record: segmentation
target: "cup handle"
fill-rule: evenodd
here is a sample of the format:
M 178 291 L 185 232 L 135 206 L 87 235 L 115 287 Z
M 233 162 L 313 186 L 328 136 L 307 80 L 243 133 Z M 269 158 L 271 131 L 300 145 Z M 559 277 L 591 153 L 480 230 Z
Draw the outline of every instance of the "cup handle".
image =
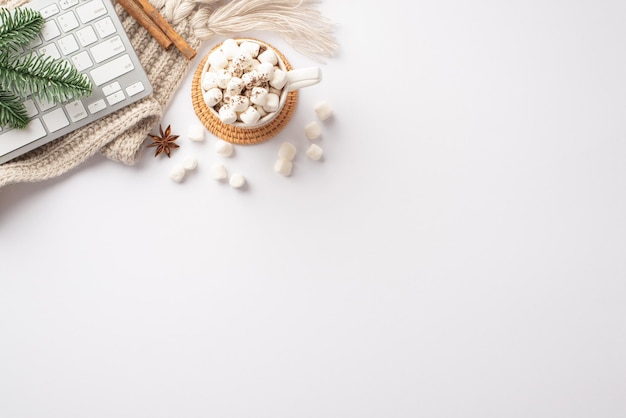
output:
M 293 91 L 303 87 L 314 85 L 320 82 L 322 77 L 321 70 L 319 67 L 311 67 L 305 68 L 292 70 L 287 73 L 287 91 Z

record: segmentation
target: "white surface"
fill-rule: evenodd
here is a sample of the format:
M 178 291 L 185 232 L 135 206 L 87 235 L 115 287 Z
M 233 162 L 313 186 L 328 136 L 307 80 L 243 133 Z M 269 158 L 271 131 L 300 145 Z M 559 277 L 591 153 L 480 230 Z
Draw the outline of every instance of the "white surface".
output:
M 393 1 L 323 2 L 323 12 L 338 23 L 339 56 L 322 66 L 324 82 L 301 91 L 299 107 L 289 127 L 269 143 L 238 148 L 231 159 L 215 155 L 213 136 L 199 144 L 184 138 L 188 125 L 196 121 L 190 98 L 191 72 L 163 119 L 183 136 L 172 158 L 153 158 L 150 148 L 135 167 L 125 167 L 97 156 L 64 177 L 39 184 L 9 186 L 0 190 L 0 417 L 151 417 L 333 417 L 498 417 L 626 417 L 626 197 L 626 52 L 626 9 L 623 1 Z M 315 118 L 314 105 L 324 99 L 334 108 L 335 117 L 323 123 L 324 161 L 309 161 L 303 127 Z M 219 162 L 246 177 L 248 186 L 240 191 L 209 178 L 210 165 Z M 292 141 L 298 148 L 291 177 L 284 177 L 272 171 L 281 142 Z M 199 165 L 180 185 L 167 178 L 171 167 L 189 156 L 197 157 Z M 317 65 L 275 37 L 266 35 L 297 66 Z

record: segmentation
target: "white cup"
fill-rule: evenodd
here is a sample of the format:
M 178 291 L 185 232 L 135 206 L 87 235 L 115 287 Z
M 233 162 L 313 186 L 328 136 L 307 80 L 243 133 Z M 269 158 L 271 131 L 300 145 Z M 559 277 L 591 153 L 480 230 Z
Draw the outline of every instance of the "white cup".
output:
M 237 127 L 251 129 L 260 127 L 272 121 L 282 110 L 287 100 L 288 93 L 299 89 L 317 84 L 321 81 L 322 76 L 320 67 L 309 67 L 305 68 L 288 70 L 278 51 L 269 45 L 256 39 L 240 38 L 235 39 L 238 45 L 244 42 L 252 42 L 258 44 L 266 49 L 273 51 L 276 55 L 277 59 L 276 67 L 286 72 L 287 80 L 284 86 L 280 91 L 279 104 L 276 111 L 270 112 L 263 116 L 254 124 L 248 124 L 238 120 L 229 124 Z M 210 70 L 210 65 L 208 58 L 202 70 L 202 76 Z M 219 114 L 215 109 L 216 105 L 208 109 L 219 119 Z M 203 89 L 203 93 L 207 92 Z

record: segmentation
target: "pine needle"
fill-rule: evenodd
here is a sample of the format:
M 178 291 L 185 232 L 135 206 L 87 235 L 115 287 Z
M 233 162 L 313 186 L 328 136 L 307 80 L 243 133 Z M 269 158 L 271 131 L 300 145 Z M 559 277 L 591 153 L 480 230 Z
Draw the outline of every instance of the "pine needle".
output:
M 0 89 L 0 126 L 7 126 L 11 128 L 16 128 L 21 129 L 26 127 L 30 121 L 25 107 L 20 98 L 12 93 L 7 91 Z
M 11 11 L 6 8 L 0 8 L 0 49 L 11 48 L 15 48 L 19 45 L 27 45 L 35 38 L 42 28 L 44 24 L 44 19 L 38 11 L 26 8 L 19 8 Z
M 24 97 L 32 93 L 43 99 L 53 102 L 62 102 L 72 98 L 77 98 L 90 95 L 92 91 L 92 86 L 87 76 L 81 73 L 74 67 L 66 61 L 56 61 L 48 56 L 39 57 L 35 53 L 19 58 L 14 58 L 8 52 L 0 53 L 0 88 L 13 92 Z

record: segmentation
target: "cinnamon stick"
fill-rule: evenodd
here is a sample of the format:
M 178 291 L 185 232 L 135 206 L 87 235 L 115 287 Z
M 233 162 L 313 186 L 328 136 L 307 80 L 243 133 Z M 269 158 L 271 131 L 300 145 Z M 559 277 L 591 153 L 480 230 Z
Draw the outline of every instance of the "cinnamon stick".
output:
M 189 60 L 193 59 L 196 55 L 196 51 L 181 37 L 163 17 L 156 8 L 151 5 L 148 0 L 134 0 L 135 2 L 161 31 L 166 34 L 180 52 Z
M 133 0 L 117 0 L 120 5 L 142 26 L 147 30 L 150 34 L 164 49 L 168 50 L 173 44 L 173 42 L 168 35 L 165 34 L 163 30 L 159 28 L 145 12 L 143 8 L 139 7 Z

